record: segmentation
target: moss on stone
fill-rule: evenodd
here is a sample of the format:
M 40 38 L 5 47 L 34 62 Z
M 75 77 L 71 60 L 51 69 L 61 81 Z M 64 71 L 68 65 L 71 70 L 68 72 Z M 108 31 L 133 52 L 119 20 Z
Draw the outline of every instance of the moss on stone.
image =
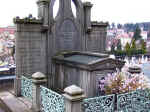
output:
M 42 20 L 34 18 L 30 19 L 31 18 L 26 17 L 22 19 L 18 18 L 20 17 L 15 17 L 13 20 L 14 23 L 17 24 L 42 24 L 43 23 Z

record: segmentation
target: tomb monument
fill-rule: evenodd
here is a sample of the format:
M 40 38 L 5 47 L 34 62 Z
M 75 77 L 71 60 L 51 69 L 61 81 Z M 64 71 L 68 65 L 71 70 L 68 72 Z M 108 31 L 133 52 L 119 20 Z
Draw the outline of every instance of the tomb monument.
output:
M 16 96 L 19 96 L 21 92 L 21 76 L 23 75 L 29 77 L 31 77 L 33 73 L 40 72 L 46 75 L 47 81 L 47 87 L 52 89 L 56 89 L 59 82 L 56 84 L 57 75 L 62 75 L 64 72 L 61 74 L 57 68 L 58 68 L 56 61 L 59 62 L 57 57 L 64 53 L 69 54 L 74 51 L 81 52 L 90 52 L 90 56 L 88 54 L 84 54 L 83 58 L 95 57 L 93 54 L 91 57 L 91 52 L 101 53 L 105 52 L 105 48 L 107 27 L 108 23 L 100 22 L 91 22 L 91 10 L 93 5 L 89 2 L 82 3 L 82 0 L 37 0 L 38 11 L 38 18 L 34 18 L 31 14 L 30 16 L 25 18 L 15 17 L 14 22 L 16 26 L 16 77 L 14 86 L 15 88 L 15 92 Z M 118 61 L 115 64 L 113 59 L 112 63 L 114 64 L 113 67 L 121 68 L 125 62 Z M 60 4 L 56 16 L 54 16 L 54 6 L 56 5 L 56 1 Z M 74 4 L 76 13 L 74 14 L 71 4 Z M 92 66 L 98 65 L 102 66 L 98 60 L 98 64 L 94 62 Z M 104 64 L 104 66 L 107 65 L 110 67 L 112 65 Z M 68 86 L 68 83 L 62 83 L 65 85 Z M 79 61 L 80 67 L 83 65 Z M 89 66 L 87 63 L 85 66 L 85 68 Z M 70 85 L 74 83 L 69 82 Z M 63 86 L 61 89 L 66 88 Z M 99 57 L 96 55 L 96 59 Z M 62 81 L 68 81 L 67 79 Z M 106 59 L 110 60 L 108 57 Z M 105 61 L 108 63 L 110 61 Z M 79 86 L 81 84 L 76 84 Z M 83 61 L 85 60 L 80 60 Z M 60 69 L 63 70 L 65 69 Z M 75 74 L 78 75 L 80 74 Z

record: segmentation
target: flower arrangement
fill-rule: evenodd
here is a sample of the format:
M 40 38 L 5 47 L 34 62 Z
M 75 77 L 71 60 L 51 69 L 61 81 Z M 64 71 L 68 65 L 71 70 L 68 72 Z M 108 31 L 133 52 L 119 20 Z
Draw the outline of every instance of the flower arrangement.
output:
M 124 73 L 120 72 L 116 72 L 118 73 L 107 74 L 104 78 L 99 80 L 99 90 L 100 94 L 106 95 L 111 94 L 118 94 L 130 92 L 138 89 L 143 89 L 150 88 L 150 84 L 149 83 L 150 81 L 148 79 L 143 73 L 139 74 L 132 74 L 128 75 Z

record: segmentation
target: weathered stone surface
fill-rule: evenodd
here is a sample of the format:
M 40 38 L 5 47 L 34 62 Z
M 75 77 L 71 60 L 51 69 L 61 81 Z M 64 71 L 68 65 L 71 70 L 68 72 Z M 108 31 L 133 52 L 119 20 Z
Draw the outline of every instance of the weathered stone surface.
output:
M 36 19 L 32 18 L 34 19 L 24 18 L 25 19 L 14 18 L 14 23 L 17 24 L 42 24 L 43 23 L 41 19 Z

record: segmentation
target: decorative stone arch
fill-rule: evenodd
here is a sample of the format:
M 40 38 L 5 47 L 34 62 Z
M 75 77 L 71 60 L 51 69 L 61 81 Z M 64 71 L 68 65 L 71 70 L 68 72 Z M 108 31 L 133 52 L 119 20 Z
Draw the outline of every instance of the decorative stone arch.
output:
M 84 15 L 83 17 L 84 13 L 83 8 L 83 3 L 79 0 L 72 0 L 74 3 L 76 7 L 76 11 L 77 19 L 79 19 L 83 22 L 81 23 L 84 23 Z
M 68 50 L 77 50 L 79 51 L 83 50 L 84 42 L 85 41 L 84 38 L 84 11 L 82 2 L 79 0 L 59 0 L 59 9 L 56 17 L 54 19 L 53 14 L 53 8 L 56 0 L 51 0 L 49 10 L 50 29 L 51 31 L 49 35 L 53 38 L 53 40 L 49 40 L 53 42 L 52 51 L 54 56 L 57 52 Z M 76 13 L 77 17 L 75 18 L 72 11 L 71 2 L 75 2 L 74 3 L 76 7 Z M 71 28 L 68 30 L 66 30 L 67 26 Z M 64 28 L 64 32 L 60 32 L 63 31 Z M 75 46 L 75 44 L 77 45 L 79 46 Z M 73 42 L 74 41 L 76 42 Z
M 51 0 L 50 4 L 49 7 L 50 5 L 49 10 L 49 18 L 52 23 L 52 19 L 53 21 L 54 19 L 53 11 L 54 13 L 53 8 L 55 4 L 55 2 L 58 0 Z M 60 2 L 59 4 L 59 8 L 56 16 L 57 16 L 60 9 Z
M 70 9 L 71 7 L 71 1 L 75 4 L 76 10 L 76 20 L 81 22 L 79 23 L 82 24 L 82 28 L 84 24 L 84 15 L 83 17 L 84 13 L 83 3 L 79 0 L 67 0 L 68 1 L 70 1 Z M 66 0 L 61 0 L 59 0 L 59 8 L 57 14 L 55 18 L 53 16 L 53 11 L 54 13 L 53 8 L 55 4 L 55 2 L 58 0 L 51 0 L 49 10 L 49 15 L 50 23 L 53 23 L 54 19 L 56 22 L 61 15 L 60 12 L 62 11 L 61 8 L 62 10 L 64 6 L 63 6 L 66 1 Z M 72 14 L 73 16 L 73 11 Z M 72 11 L 71 9 L 70 11 Z

